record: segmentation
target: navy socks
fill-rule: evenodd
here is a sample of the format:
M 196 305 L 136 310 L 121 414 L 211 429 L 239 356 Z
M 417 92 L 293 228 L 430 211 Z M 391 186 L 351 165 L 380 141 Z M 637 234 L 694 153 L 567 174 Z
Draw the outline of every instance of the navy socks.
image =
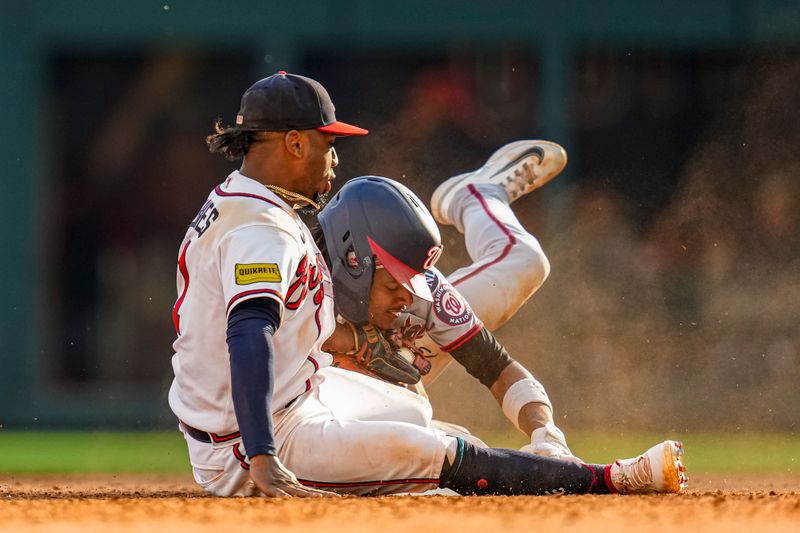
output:
M 440 479 L 440 487 L 450 489 L 462 495 L 539 495 L 555 493 L 593 493 L 597 494 L 615 492 L 606 481 L 608 467 L 603 465 L 590 465 L 564 461 L 507 449 L 476 447 L 459 438 L 455 462 L 451 465 L 446 458 Z

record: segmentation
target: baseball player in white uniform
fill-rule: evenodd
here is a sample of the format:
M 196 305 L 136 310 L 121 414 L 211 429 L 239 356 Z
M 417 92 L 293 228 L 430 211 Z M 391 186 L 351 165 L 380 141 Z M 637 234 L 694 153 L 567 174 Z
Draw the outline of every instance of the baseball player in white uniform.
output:
M 566 152 L 557 144 L 545 141 L 517 141 L 498 149 L 480 169 L 450 178 L 437 188 L 431 202 L 435 218 L 441 223 L 455 225 L 463 233 L 473 262 L 445 278 L 435 267 L 426 272 L 433 295 L 432 305 L 402 292 L 397 293 L 398 298 L 382 297 L 382 281 L 392 279 L 377 274 L 370 293 L 369 322 L 378 326 L 394 345 L 408 348 L 413 355 L 410 379 L 400 380 L 410 384 L 421 379 L 427 386 L 456 358 L 470 374 L 488 387 L 512 423 L 532 439 L 524 450 L 557 458 L 574 459 L 563 434 L 553 423 L 552 406 L 544 388 L 529 371 L 511 358 L 489 332 L 506 322 L 542 284 L 549 273 L 549 263 L 537 239 L 524 229 L 510 208 L 511 201 L 542 186 L 560 173 L 567 164 Z M 334 365 L 397 382 L 392 373 L 370 372 L 362 354 L 355 358 L 353 336 L 342 324 L 324 348 L 336 352 Z M 401 306 L 405 307 L 396 318 L 389 312 Z
M 410 391 L 360 374 L 333 369 L 348 376 L 342 388 L 324 376 L 332 357 L 320 348 L 336 326 L 331 275 L 307 227 L 294 212 L 295 207 L 318 207 L 321 195 L 329 191 L 338 160 L 333 144 L 337 136 L 366 134 L 366 130 L 337 121 L 327 91 L 315 80 L 282 72 L 257 82 L 244 94 L 235 127 L 224 129 L 209 137 L 209 148 L 232 159 L 243 157 L 242 167 L 214 189 L 189 227 L 178 252 L 177 299 L 172 315 L 177 334 L 169 401 L 185 437 L 195 478 L 206 491 L 218 495 L 320 496 L 332 491 L 359 494 L 380 494 L 448 488 L 462 494 L 541 494 L 557 490 L 582 493 L 676 491 L 681 489 L 680 448 L 669 440 L 638 457 L 608 465 L 588 465 L 509 450 L 483 448 L 424 425 L 426 399 Z M 419 231 L 417 245 L 410 255 L 392 255 L 375 240 L 350 262 L 372 281 L 376 260 L 401 277 L 420 299 L 434 301 L 424 273 L 434 265 L 441 248 L 438 229 L 422 203 L 388 180 L 377 180 L 390 203 Z M 387 415 L 359 419 L 359 391 L 382 386 L 385 396 L 372 408 Z M 325 397 L 351 397 L 350 409 L 344 401 L 331 408 Z M 362 233 L 352 237 L 368 244 L 371 236 Z

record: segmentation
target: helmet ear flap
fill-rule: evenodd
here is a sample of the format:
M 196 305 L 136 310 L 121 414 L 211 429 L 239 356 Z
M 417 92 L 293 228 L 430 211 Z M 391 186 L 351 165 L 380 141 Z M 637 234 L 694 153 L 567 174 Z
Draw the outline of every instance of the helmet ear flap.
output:
M 407 187 L 390 179 L 376 176 L 365 176 L 348 181 L 318 216 L 330 257 L 334 288 L 336 312 L 357 325 L 368 323 L 369 300 L 375 269 L 375 256 L 380 256 L 386 270 L 407 289 L 423 299 L 431 299 L 430 292 L 423 273 L 434 264 L 441 250 L 441 236 L 433 218 L 421 202 Z
M 331 265 L 331 273 L 334 283 L 334 299 L 336 312 L 352 323 L 359 325 L 368 323 L 368 305 L 374 271 L 374 264 L 366 240 L 361 246 L 357 240 L 359 232 L 351 230 L 350 204 L 343 205 L 339 202 L 341 190 L 332 202 L 319 214 L 318 219 L 325 238 Z
M 370 258 L 360 270 L 360 275 L 356 276 L 351 275 L 352 270 L 341 260 L 332 259 L 334 263 L 331 274 L 334 280 L 334 299 L 336 312 L 343 317 L 356 325 L 363 325 L 369 323 L 369 300 L 374 274 L 374 264 Z

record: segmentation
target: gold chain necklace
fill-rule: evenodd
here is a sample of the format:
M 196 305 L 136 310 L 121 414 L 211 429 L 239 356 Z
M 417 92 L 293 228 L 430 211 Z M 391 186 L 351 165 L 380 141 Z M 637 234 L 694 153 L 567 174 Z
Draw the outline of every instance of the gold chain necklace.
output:
M 266 184 L 267 188 L 291 204 L 293 209 L 301 208 L 307 206 L 311 206 L 316 210 L 320 210 L 320 205 L 311 199 L 298 193 L 296 193 L 275 185 Z

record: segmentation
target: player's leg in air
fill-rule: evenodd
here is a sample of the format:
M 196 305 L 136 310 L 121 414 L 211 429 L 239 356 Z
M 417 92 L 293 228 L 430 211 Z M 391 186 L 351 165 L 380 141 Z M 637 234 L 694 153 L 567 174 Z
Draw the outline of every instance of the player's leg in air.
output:
M 524 450 L 539 454 L 577 460 L 570 452 L 563 434 L 553 423 L 552 407 L 542 384 L 498 343 L 454 287 L 433 266 L 441 252 L 441 239 L 433 217 L 409 189 L 384 177 L 370 176 L 350 180 L 320 214 L 321 232 L 317 239 L 333 269 L 337 311 L 346 320 L 325 345 L 334 355 L 336 364 L 393 382 L 418 385 L 419 376 L 431 373 L 438 360 L 455 358 L 470 374 L 488 387 L 509 420 L 532 440 Z M 470 196 L 463 202 L 475 211 L 468 219 L 470 248 L 478 250 L 483 243 L 490 250 L 506 243 L 501 255 L 504 265 L 492 257 L 467 270 L 466 279 L 482 280 L 488 286 L 501 284 L 500 277 L 513 275 L 515 281 L 506 283 L 503 288 L 511 287 L 520 296 L 514 304 L 516 309 L 542 282 L 546 273 L 528 265 L 536 263 L 546 270 L 546 261 L 536 240 L 522 229 L 508 207 L 508 199 L 516 197 L 517 189 L 507 192 L 491 182 L 481 184 L 487 194 L 498 196 L 490 201 L 471 184 L 478 181 L 469 174 L 451 180 L 468 182 L 460 189 Z M 558 146 L 542 143 L 554 155 L 555 163 L 536 174 L 531 170 L 549 154 L 540 145 L 529 147 L 515 143 L 492 158 L 489 169 L 502 164 L 502 175 L 521 176 L 536 185 L 563 168 L 565 160 L 555 158 L 563 152 Z M 431 426 L 484 445 L 463 428 L 432 420 Z M 384 415 L 373 407 L 387 403 L 380 398 L 374 402 L 365 402 L 370 412 L 360 413 L 356 418 L 375 420 Z M 381 254 L 385 257 L 373 275 L 360 271 L 375 263 Z M 488 206 L 495 201 L 499 204 L 496 210 L 507 223 L 501 223 Z M 335 402 L 349 399 L 335 396 L 327 400 L 336 413 Z M 411 285 L 417 277 L 427 296 Z M 378 339 L 384 334 L 390 341 L 384 349 Z M 480 229 L 487 221 L 494 224 L 487 232 Z M 402 261 L 418 261 L 417 270 Z M 393 216 L 398 222 L 392 226 L 384 223 Z M 426 358 L 433 352 L 443 354 L 438 358 Z M 496 178 L 499 172 L 492 170 L 489 177 Z M 365 322 L 369 322 L 372 333 L 367 333 Z M 427 338 L 429 346 L 417 344 Z M 398 355 L 407 348 L 411 353 Z
M 452 177 L 441 184 L 431 197 L 431 212 L 439 224 L 452 225 L 464 235 L 466 247 L 472 263 L 453 272 L 447 278 L 465 298 L 489 331 L 494 331 L 510 319 L 518 310 L 541 286 L 549 274 L 550 265 L 537 239 L 522 226 L 510 206 L 512 202 L 542 186 L 560 174 L 567 164 L 567 154 L 561 146 L 552 142 L 536 140 L 524 140 L 511 143 L 499 148 L 480 169 Z M 453 359 L 427 338 L 421 343 L 437 357 L 432 357 L 433 369 L 423 380 L 426 385 L 431 384 Z

